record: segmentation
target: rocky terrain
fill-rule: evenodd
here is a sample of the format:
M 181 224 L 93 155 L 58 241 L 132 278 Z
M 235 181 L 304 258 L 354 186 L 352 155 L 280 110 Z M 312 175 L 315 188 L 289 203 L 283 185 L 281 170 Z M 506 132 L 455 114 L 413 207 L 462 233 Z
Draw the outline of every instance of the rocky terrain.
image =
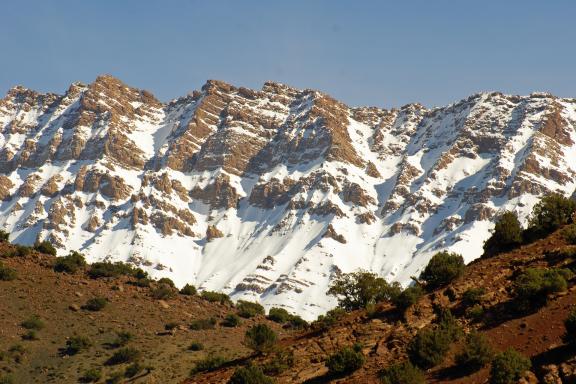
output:
M 11 89 L 0 103 L 0 225 L 11 234 L 12 242 L 28 244 L 47 239 L 63 253 L 73 249 L 85 253 L 89 261 L 122 260 L 143 268 L 156 277 L 171 277 L 180 287 L 189 282 L 203 289 L 224 291 L 236 299 L 260 300 L 266 307 L 281 306 L 312 320 L 336 304 L 325 292 L 334 276 L 361 268 L 376 272 L 390 280 L 407 283 L 439 249 L 447 249 L 462 253 L 468 262 L 478 257 L 498 213 L 504 209 L 515 210 L 524 221 L 540 195 L 555 191 L 571 194 L 575 188 L 576 156 L 576 101 L 539 93 L 523 97 L 484 92 L 444 107 L 428 109 L 417 103 L 390 110 L 372 107 L 352 108 L 320 92 L 268 82 L 258 91 L 210 80 L 198 91 L 163 104 L 149 92 L 129 87 L 111 76 L 100 76 L 92 84 L 73 83 L 64 95 L 39 93 L 19 86 Z

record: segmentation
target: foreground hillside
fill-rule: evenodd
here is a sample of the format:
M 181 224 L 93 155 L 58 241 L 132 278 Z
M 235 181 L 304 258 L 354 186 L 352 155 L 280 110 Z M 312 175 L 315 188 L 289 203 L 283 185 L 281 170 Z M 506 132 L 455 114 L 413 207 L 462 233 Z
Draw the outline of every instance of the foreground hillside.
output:
M 572 100 L 538 92 L 524 97 L 483 92 L 443 107 L 428 109 L 418 103 L 390 110 L 373 107 L 352 108 L 320 92 L 268 82 L 258 91 L 211 80 L 194 93 L 163 104 L 147 91 L 135 89 L 110 76 L 100 76 L 91 84 L 73 83 L 64 94 L 41 93 L 22 87 L 12 88 L 0 102 L 0 226 L 11 233 L 11 241 L 28 245 L 47 239 L 63 253 L 79 249 L 91 262 L 105 259 L 126 261 L 157 277 L 171 277 L 180 287 L 186 283 L 272 306 L 282 306 L 311 320 L 336 304 L 325 292 L 336 276 L 362 268 L 403 284 L 420 271 L 438 250 L 447 249 L 463 254 L 468 262 L 478 256 L 496 215 L 503 209 L 515 210 L 523 221 L 539 196 L 555 191 L 570 193 L 575 189 L 576 103 Z
M 434 327 L 439 321 L 437 308 L 450 309 L 462 333 L 467 334 L 475 330 L 484 336 L 495 353 L 511 348 L 530 359 L 532 364 L 530 372 L 523 373 L 522 383 L 573 383 L 576 379 L 576 349 L 564 343 L 563 336 L 566 332 L 564 323 L 570 312 L 576 309 L 576 289 L 574 275 L 568 276 L 568 286 L 556 293 L 549 294 L 546 305 L 523 311 L 514 295 L 514 279 L 531 268 L 544 269 L 562 268 L 576 270 L 576 247 L 567 243 L 562 232 L 558 231 L 550 236 L 510 252 L 474 262 L 466 267 L 464 275 L 445 287 L 425 295 L 403 315 L 391 304 L 380 304 L 369 311 L 361 310 L 345 314 L 327 326 L 318 321 L 309 332 L 284 338 L 279 344 L 279 348 L 294 355 L 294 365 L 274 377 L 277 383 L 379 383 L 379 373 L 384 369 L 407 359 L 407 348 L 414 336 L 425 328 Z M 477 371 L 467 369 L 455 362 L 455 356 L 462 350 L 465 338 L 462 334 L 458 341 L 453 342 L 447 354 L 438 365 L 424 371 L 425 383 L 487 383 L 491 372 L 488 364 Z M 327 359 L 342 348 L 358 345 L 366 361 L 360 369 L 338 376 L 328 374 Z M 192 378 L 185 383 L 225 383 L 238 368 L 245 365 L 246 361 L 238 361 L 235 365 Z M 462 300 L 467 290 L 479 288 L 484 291 L 476 306 Z M 275 355 L 253 359 L 252 364 L 265 366 Z

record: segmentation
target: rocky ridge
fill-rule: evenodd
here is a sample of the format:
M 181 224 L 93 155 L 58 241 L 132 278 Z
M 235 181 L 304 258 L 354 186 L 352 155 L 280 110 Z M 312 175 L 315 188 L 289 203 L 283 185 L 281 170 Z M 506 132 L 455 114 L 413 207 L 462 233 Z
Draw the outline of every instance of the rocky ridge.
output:
M 555 191 L 571 194 L 575 188 L 576 156 L 576 101 L 537 92 L 526 97 L 484 92 L 444 107 L 428 109 L 416 103 L 389 110 L 372 107 L 351 108 L 318 91 L 297 89 L 269 81 L 258 91 L 210 80 L 198 91 L 163 104 L 149 92 L 129 87 L 111 76 L 100 76 L 91 84 L 73 83 L 64 95 L 43 94 L 21 87 L 12 88 L 0 103 L 0 224 L 11 233 L 11 241 L 28 244 L 47 238 L 64 252 L 71 249 L 80 250 L 92 261 L 104 259 L 130 261 L 158 277 L 170 276 L 179 286 L 189 282 L 205 289 L 226 291 L 233 297 L 260 301 L 266 306 L 283 306 L 311 319 L 336 304 L 324 294 L 333 276 L 362 267 L 403 283 L 418 272 L 435 252 L 446 248 L 463 254 L 468 262 L 478 257 L 495 217 L 504 209 L 515 210 L 524 221 L 540 195 Z

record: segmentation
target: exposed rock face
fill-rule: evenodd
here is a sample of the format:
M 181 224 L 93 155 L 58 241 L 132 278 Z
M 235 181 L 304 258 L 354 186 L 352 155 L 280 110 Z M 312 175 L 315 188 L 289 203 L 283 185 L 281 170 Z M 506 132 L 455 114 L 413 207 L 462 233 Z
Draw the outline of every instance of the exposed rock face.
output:
M 514 209 L 524 221 L 540 195 L 556 191 L 572 194 L 576 186 L 576 166 L 572 160 L 576 151 L 576 101 L 543 94 L 512 96 L 495 93 L 477 94 L 453 104 L 430 110 L 416 103 L 389 110 L 373 107 L 351 108 L 316 90 L 302 90 L 267 81 L 259 91 L 210 80 L 199 91 L 164 104 L 148 92 L 132 88 L 110 76 L 100 76 L 91 84 L 73 83 L 64 95 L 43 94 L 20 87 L 12 88 L 0 103 L 0 222 L 18 240 L 50 239 L 64 251 L 77 248 L 91 259 L 134 260 L 155 276 L 171 276 L 179 285 L 189 282 L 206 289 L 224 290 L 239 299 L 262 300 L 266 306 L 281 305 L 312 319 L 334 303 L 323 295 L 334 276 L 352 266 L 372 270 L 390 279 L 406 282 L 440 249 L 457 250 L 469 261 L 478 256 L 494 217 L 503 209 Z M 344 262 L 354 255 L 354 263 Z

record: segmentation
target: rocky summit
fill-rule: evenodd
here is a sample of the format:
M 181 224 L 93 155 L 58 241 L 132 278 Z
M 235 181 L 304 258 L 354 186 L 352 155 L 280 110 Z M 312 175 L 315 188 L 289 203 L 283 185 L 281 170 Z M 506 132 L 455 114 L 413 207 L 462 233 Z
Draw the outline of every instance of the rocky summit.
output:
M 321 92 L 268 82 L 258 91 L 210 80 L 200 90 L 163 104 L 149 92 L 130 87 L 108 75 L 99 77 L 91 84 L 73 83 L 64 95 L 39 93 L 22 87 L 12 88 L 0 103 L 0 225 L 10 232 L 10 241 L 29 245 L 38 240 L 49 240 L 63 253 L 76 249 L 92 260 L 129 261 L 157 277 L 171 277 L 180 287 L 189 282 L 203 289 L 224 291 L 236 299 L 258 300 L 268 307 L 283 307 L 310 320 L 334 306 L 336 299 L 325 296 L 330 281 L 340 274 L 363 268 L 404 284 L 420 271 L 434 253 L 444 249 L 461 253 L 468 262 L 478 257 L 500 211 L 514 210 L 524 222 L 540 196 L 556 191 L 569 195 L 576 186 L 576 101 L 537 92 L 525 97 L 483 92 L 444 107 L 429 109 L 416 103 L 390 110 L 373 107 L 351 108 Z

